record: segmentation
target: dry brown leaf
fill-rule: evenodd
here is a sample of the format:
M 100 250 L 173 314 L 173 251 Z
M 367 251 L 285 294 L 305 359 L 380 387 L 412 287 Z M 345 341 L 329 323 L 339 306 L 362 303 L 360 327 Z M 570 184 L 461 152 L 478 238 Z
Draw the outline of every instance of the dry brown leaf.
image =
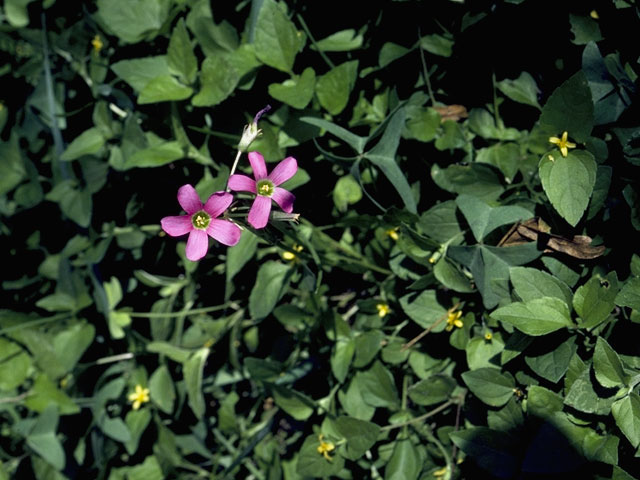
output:
M 462 105 L 446 105 L 442 106 L 437 106 L 433 108 L 440 114 L 442 123 L 447 120 L 458 121 L 463 118 L 467 118 L 468 114 L 467 109 Z

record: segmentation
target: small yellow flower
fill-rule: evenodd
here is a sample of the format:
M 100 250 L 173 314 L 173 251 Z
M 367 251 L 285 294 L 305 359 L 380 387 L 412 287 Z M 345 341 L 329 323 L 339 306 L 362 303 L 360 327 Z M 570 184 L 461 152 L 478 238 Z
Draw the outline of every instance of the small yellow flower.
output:
M 448 471 L 448 467 L 446 466 L 442 468 L 433 472 L 432 475 L 435 477 L 440 477 L 444 476 L 447 472 Z
M 399 227 L 395 227 L 395 228 L 390 229 L 385 232 L 392 240 L 397 241 L 399 237 L 398 230 L 399 232 Z
M 317 452 L 323 456 L 327 460 L 331 462 L 332 458 L 330 457 L 329 453 L 335 449 L 335 445 L 331 442 L 327 442 L 323 441 L 323 434 L 320 434 L 318 438 L 319 438 L 320 444 L 317 448 Z
M 448 313 L 446 331 L 451 331 L 454 327 L 458 328 L 462 328 L 464 325 L 461 319 L 462 314 L 462 310 L 453 310 Z
M 215 339 L 211 338 L 210 338 L 206 340 L 203 345 L 204 348 L 211 348 L 215 343 Z
M 569 148 L 575 148 L 576 144 L 568 141 L 568 132 L 564 131 L 561 138 L 555 137 L 550 137 L 549 140 L 550 143 L 557 145 L 563 157 L 567 157 Z
M 596 20 L 600 19 L 599 18 L 599 15 L 597 11 L 595 9 L 590 12 L 590 17 Z
M 91 43 L 95 52 L 98 53 L 102 49 L 104 45 L 100 36 L 101 35 L 96 34 Z
M 379 317 L 382 318 L 386 316 L 386 315 L 390 313 L 390 308 L 388 304 L 384 303 L 380 303 L 376 305 L 378 312 Z
M 484 335 L 484 337 L 485 341 L 490 342 L 492 339 L 492 333 L 490 332 L 486 332 Z
M 295 254 L 302 251 L 303 247 L 299 245 L 295 244 L 292 246 L 292 250 L 294 250 L 294 252 L 290 251 L 286 251 L 282 253 L 282 258 L 285 260 L 289 261 L 293 261 L 297 260 L 298 256 Z
M 132 402 L 132 406 L 133 410 L 138 410 L 143 403 L 149 402 L 150 399 L 149 394 L 149 388 L 144 388 L 139 384 L 135 386 L 135 391 L 128 396 L 128 401 Z

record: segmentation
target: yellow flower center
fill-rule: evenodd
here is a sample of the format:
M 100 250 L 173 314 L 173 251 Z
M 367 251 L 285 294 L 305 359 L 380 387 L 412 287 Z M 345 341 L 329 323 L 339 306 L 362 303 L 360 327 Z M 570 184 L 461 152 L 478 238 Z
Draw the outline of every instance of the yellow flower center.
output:
M 454 327 L 458 328 L 462 328 L 465 324 L 460 319 L 462 315 L 462 311 L 458 310 L 459 311 L 453 310 L 448 313 L 446 330 L 451 331 Z
M 274 194 L 275 186 L 270 180 L 264 179 L 257 182 L 257 192 L 259 195 L 271 197 Z
M 100 35 L 95 35 L 91 43 L 96 53 L 100 51 L 103 47 L 104 45 L 101 39 Z
M 398 231 L 399 229 L 399 227 L 395 227 L 395 228 L 390 229 L 385 232 L 392 240 L 397 241 L 399 237 Z
M 327 442 L 323 441 L 323 434 L 320 434 L 319 437 L 320 444 L 317 448 L 317 452 L 323 456 L 326 460 L 331 461 L 333 459 L 329 456 L 329 452 L 331 452 L 335 449 L 335 445 L 331 442 Z
M 376 308 L 378 312 L 379 317 L 382 318 L 388 314 L 390 313 L 390 308 L 388 304 L 384 303 L 380 303 L 376 305 Z
M 567 157 L 569 148 L 575 148 L 576 144 L 568 141 L 568 131 L 564 131 L 561 138 L 555 137 L 550 137 L 549 142 L 557 146 L 561 153 L 563 157 Z
M 490 341 L 492 340 L 492 333 L 490 332 L 486 332 L 484 335 L 484 339 L 489 342 Z
M 192 223 L 194 227 L 198 229 L 204 230 L 210 225 L 211 217 L 205 211 L 200 211 L 195 213 L 192 217 Z
M 142 404 L 150 401 L 149 390 L 148 388 L 144 388 L 139 384 L 135 386 L 135 391 L 128 396 L 128 401 L 132 402 L 132 406 L 133 410 L 138 410 Z
M 290 261 L 294 261 L 299 257 L 295 254 L 303 250 L 303 248 L 301 245 L 295 244 L 291 247 L 294 252 L 290 251 L 286 251 L 282 253 L 282 258 L 285 260 Z

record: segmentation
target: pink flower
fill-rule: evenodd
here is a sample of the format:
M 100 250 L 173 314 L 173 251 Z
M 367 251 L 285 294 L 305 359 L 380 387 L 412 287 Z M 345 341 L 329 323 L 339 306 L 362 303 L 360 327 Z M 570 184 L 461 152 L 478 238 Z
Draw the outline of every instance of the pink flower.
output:
M 196 261 L 204 257 L 208 249 L 208 235 L 224 245 L 232 246 L 238 243 L 242 232 L 239 227 L 230 221 L 217 218 L 227 209 L 233 200 L 233 196 L 226 192 L 216 192 L 210 196 L 206 203 L 202 204 L 196 190 L 188 184 L 181 187 L 178 191 L 178 202 L 187 213 L 187 215 L 163 217 L 161 221 L 161 225 L 164 231 L 171 236 L 181 236 L 188 233 L 189 235 L 186 247 L 186 255 L 189 260 Z
M 265 227 L 268 221 L 271 208 L 271 200 L 275 201 L 284 212 L 291 213 L 293 209 L 294 195 L 288 191 L 278 186 L 293 177 L 298 170 L 296 158 L 288 157 L 283 160 L 268 174 L 263 156 L 258 152 L 253 151 L 248 154 L 249 160 L 253 170 L 255 180 L 244 175 L 234 174 L 229 178 L 228 187 L 233 190 L 250 192 L 256 194 L 255 198 L 248 215 L 248 221 L 254 228 L 259 229 Z

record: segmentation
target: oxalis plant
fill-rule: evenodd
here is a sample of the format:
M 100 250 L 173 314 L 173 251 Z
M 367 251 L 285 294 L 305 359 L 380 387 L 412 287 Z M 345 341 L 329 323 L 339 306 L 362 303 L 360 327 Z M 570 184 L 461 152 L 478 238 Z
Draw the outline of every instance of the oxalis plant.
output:
M 0 307 L 0 479 L 297 479 L 318 478 L 409 480 L 427 479 L 640 478 L 640 314 L 640 222 L 637 75 L 640 50 L 632 38 L 640 27 L 639 8 L 633 0 L 543 3 L 532 0 L 465 2 L 459 0 L 387 1 L 350 9 L 343 2 L 163 0 L 85 0 L 77 2 L 6 0 L 0 7 L 0 237 L 1 302 Z

